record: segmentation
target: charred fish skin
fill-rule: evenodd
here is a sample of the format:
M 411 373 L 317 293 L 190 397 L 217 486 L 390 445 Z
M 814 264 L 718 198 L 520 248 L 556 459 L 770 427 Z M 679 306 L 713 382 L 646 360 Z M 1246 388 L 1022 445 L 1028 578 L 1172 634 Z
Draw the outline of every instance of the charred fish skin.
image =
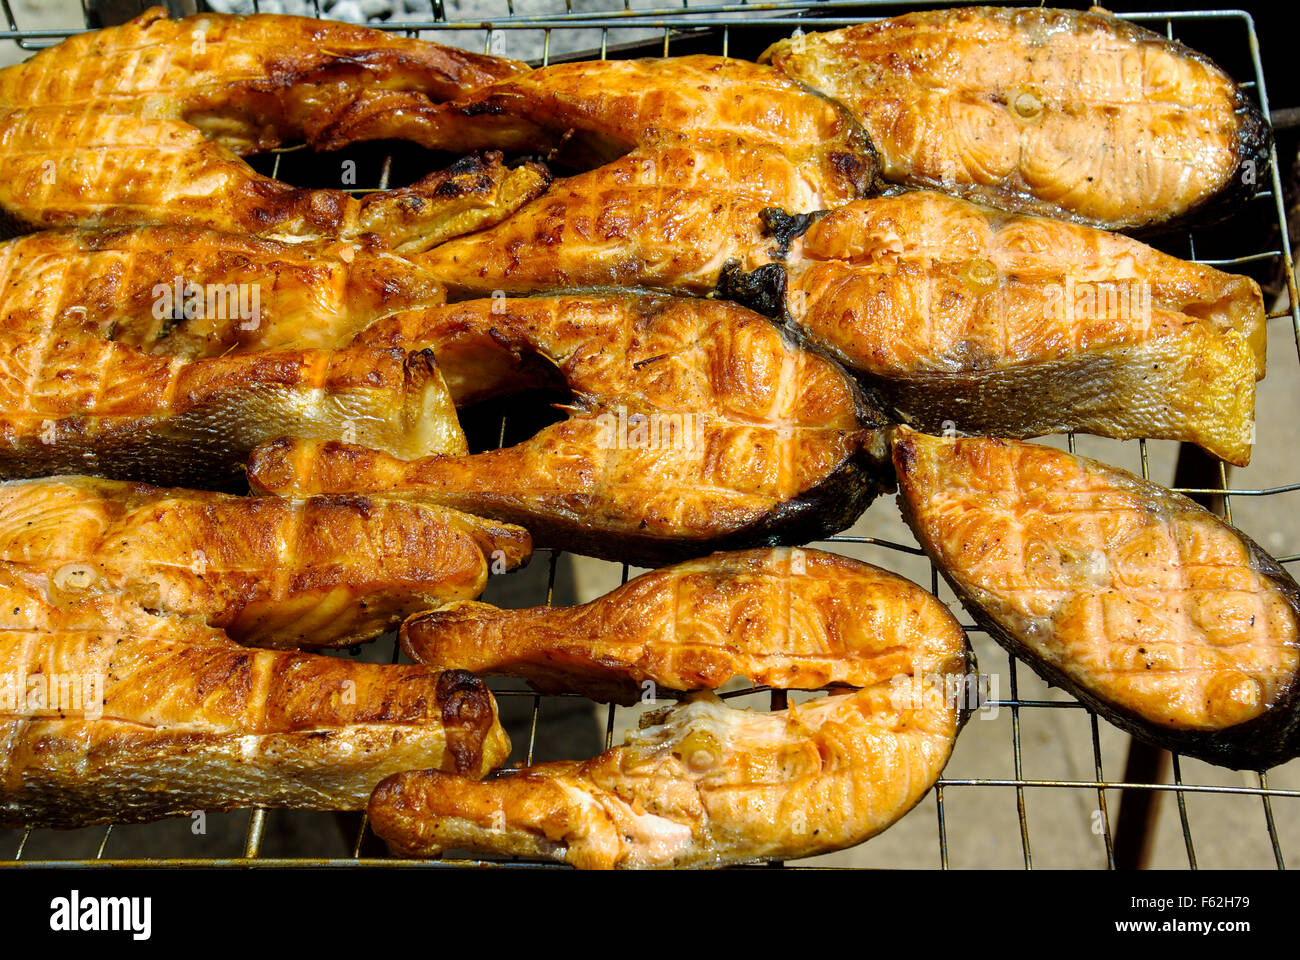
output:
M 164 615 L 196 618 L 246 645 L 307 649 L 347 646 L 373 639 L 412 613 L 479 596 L 487 582 L 490 558 L 508 570 L 527 562 L 532 544 L 526 531 L 428 505 L 361 497 L 311 498 L 299 501 L 171 489 L 80 476 L 0 483 L 0 560 L 44 575 L 70 598 L 108 591 Z
M 231 16 L 213 13 L 171 21 L 162 8 L 153 8 L 129 23 L 73 37 L 0 72 L 0 205 L 22 229 L 162 223 L 207 227 L 239 233 L 354 237 L 369 233 L 381 234 L 392 248 L 412 253 L 452 236 L 496 222 L 543 190 L 550 175 L 533 162 L 509 168 L 498 154 L 469 157 L 406 188 L 355 199 L 346 189 L 306 190 L 256 173 L 241 157 L 298 142 L 321 145 L 325 127 L 374 98 L 398 95 L 419 100 L 454 97 L 527 70 L 525 65 L 341 23 L 275 15 Z
M 909 191 L 854 202 L 800 221 L 778 284 L 782 316 L 815 344 L 855 372 L 884 410 L 917 429 L 939 432 L 948 423 L 964 432 L 1013 438 L 1074 431 L 1126 439 L 1145 437 L 1193 442 L 1235 465 L 1250 462 L 1256 381 L 1264 376 L 1267 331 L 1262 295 L 1255 281 L 1166 255 L 1132 238 L 1047 218 L 1012 215 L 929 191 Z
M 80 827 L 100 824 L 148 822 L 201 809 L 215 811 L 257 806 L 310 809 L 361 809 L 376 783 L 395 772 L 423 765 L 469 777 L 481 777 L 505 760 L 510 748 L 487 687 L 465 671 L 436 674 L 419 667 L 369 664 L 299 652 L 250 650 L 232 642 L 220 631 L 181 617 L 157 616 L 112 593 L 68 598 L 43 575 L 6 562 L 0 565 L 0 670 L 6 678 L 46 678 L 51 685 L 39 702 L 26 696 L 0 699 L 0 823 L 7 827 Z
M 817 539 L 850 525 L 887 481 L 881 418 L 849 376 L 827 359 L 802 349 L 788 333 L 734 304 L 636 295 L 574 294 L 559 297 L 477 300 L 399 315 L 369 328 L 362 342 L 376 347 L 395 342 L 430 348 L 457 396 L 513 389 L 522 356 L 542 356 L 574 396 L 567 418 L 515 446 L 468 456 L 433 456 L 408 461 L 339 442 L 274 441 L 259 448 L 249 461 L 249 477 L 256 490 L 275 493 L 386 492 L 423 499 L 527 527 L 538 542 L 607 558 L 656 566 L 721 549 Z
M 901 509 L 920 544 L 980 626 L 1049 683 L 1061 687 L 1090 709 L 1135 737 L 1170 750 L 1230 768 L 1264 770 L 1300 755 L 1300 588 L 1282 567 L 1247 536 L 1184 497 L 1112 467 L 1039 445 L 991 439 L 930 437 L 899 426 L 893 439 Z M 1042 524 L 1017 524 L 988 479 L 1000 477 L 1004 492 L 1033 474 L 1024 495 L 1033 498 L 1042 481 L 1058 475 L 1078 477 L 1079 497 L 1093 495 L 1133 530 L 1127 541 L 1101 542 L 1092 554 L 1080 547 L 1092 534 L 1057 534 Z M 1037 534 L 1038 574 L 996 576 L 996 556 L 982 571 L 976 555 L 1007 540 Z M 1161 610 L 1160 579 L 1173 571 L 1189 581 L 1180 606 L 1169 601 Z M 1173 554 L 1163 562 L 1133 552 L 1156 548 L 1161 537 L 1192 559 Z M 1032 604 L 1031 590 L 1046 598 L 1037 627 L 1014 604 Z M 967 514 L 963 534 L 938 515 L 961 502 Z M 1199 643 L 1186 640 L 1189 628 L 1205 632 Z M 957 473 L 951 459 L 960 458 L 968 467 Z M 1054 565 L 1068 571 L 1064 578 L 1049 573 Z M 1102 603 L 1104 613 L 1087 613 L 1093 603 Z M 1021 579 L 1029 588 L 1017 598 Z
M 954 193 L 1014 211 L 1054 216 L 1108 229 L 1153 232 L 1226 216 L 1254 192 L 1269 163 L 1271 132 L 1257 105 L 1215 63 L 1181 44 L 1102 11 L 973 7 L 922 12 L 778 42 L 760 58 L 807 84 L 839 98 L 862 120 L 881 156 L 885 180 Z M 1096 143 L 1094 167 L 1078 170 L 1079 143 Z

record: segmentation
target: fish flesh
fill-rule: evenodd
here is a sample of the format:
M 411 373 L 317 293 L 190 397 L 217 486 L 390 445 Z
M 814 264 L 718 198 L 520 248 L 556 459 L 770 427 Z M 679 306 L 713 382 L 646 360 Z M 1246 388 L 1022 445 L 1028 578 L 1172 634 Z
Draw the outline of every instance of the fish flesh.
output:
M 290 243 L 193 227 L 150 226 L 97 230 L 47 230 L 0 242 L 0 315 L 6 328 L 32 336 L 51 327 L 58 336 L 90 336 L 158 355 L 195 359 L 273 349 L 321 349 L 342 347 L 373 321 L 397 311 L 444 303 L 445 293 L 441 282 L 402 257 L 360 241 L 301 241 Z
M 951 639 L 948 617 L 920 588 L 878 567 L 819 550 L 779 548 L 720 553 L 642 574 L 602 597 L 581 606 L 504 609 L 474 601 L 456 602 L 406 619 L 399 634 L 403 651 L 416 662 L 438 669 L 461 668 L 479 674 L 520 677 L 545 694 L 576 692 L 594 699 L 631 705 L 649 689 L 695 690 L 717 689 L 735 676 L 778 689 L 816 689 L 829 686 L 872 687 L 908 671 L 915 651 Z
M 1260 288 L 1253 280 L 1168 256 L 1126 236 L 1044 218 L 1005 214 L 926 190 L 852 202 L 816 218 L 793 244 L 786 270 L 785 313 L 814 343 L 861 375 L 884 410 L 917 429 L 1021 437 L 1077 431 L 1124 439 L 1143 437 L 1193 442 L 1232 464 L 1246 465 L 1252 455 L 1255 384 L 1265 373 L 1266 319 Z
M 319 497 L 296 500 L 157 488 L 146 484 L 77 477 L 0 482 L 0 560 L 48 578 L 55 598 L 72 599 L 108 592 L 159 615 L 191 618 L 220 629 L 238 643 L 270 647 L 312 648 L 346 646 L 375 638 L 411 614 L 479 596 L 492 569 L 500 574 L 526 563 L 532 546 L 526 531 L 431 505 L 364 497 Z
M 431 352 L 364 348 L 256 351 L 193 360 L 150 353 L 143 349 L 95 336 L 58 336 L 55 325 L 28 325 L 11 313 L 0 331 L 0 477 L 16 478 L 78 473 L 121 479 L 148 477 L 157 483 L 194 486 L 220 486 L 240 480 L 249 453 L 259 444 L 284 435 L 352 440 L 395 455 L 418 456 L 439 452 L 463 453 L 467 446 L 451 400 Z
M 1177 752 L 1230 767 L 1263 770 L 1300 754 L 1300 589 L 1282 567 L 1242 533 L 1186 498 L 1112 467 L 1048 447 L 998 439 L 933 437 L 898 427 L 892 440 L 900 506 L 918 541 L 982 627 L 1049 682 L 1067 690 L 1088 707 L 1139 738 Z
M 887 460 L 880 419 L 849 376 L 830 361 L 805 350 L 769 321 L 731 303 L 629 295 L 577 294 L 544 298 L 474 300 L 394 315 L 367 328 L 356 348 L 382 349 L 393 342 L 433 352 L 457 400 L 550 380 L 572 392 L 565 419 L 512 446 L 473 455 L 441 454 L 414 459 L 341 442 L 284 438 L 261 446 L 251 455 L 247 474 L 255 490 L 280 494 L 379 493 L 408 496 L 527 527 L 538 543 L 650 567 L 726 547 L 811 541 L 852 524 L 880 488 L 877 468 Z
M 1187 47 L 1106 12 L 1034 8 L 974 7 L 926 11 L 828 32 L 804 34 L 775 44 L 760 58 L 788 76 L 843 102 L 864 125 L 880 158 L 882 177 L 890 182 L 945 191 L 1013 211 L 1057 217 L 1112 230 L 1148 230 L 1225 215 L 1253 194 L 1269 167 L 1270 129 L 1254 99 L 1209 59 Z
M 870 685 L 852 693 L 833 694 L 773 713 L 730 708 L 710 692 L 692 694 L 686 702 L 654 715 L 622 745 L 589 760 L 539 763 L 508 777 L 481 783 L 435 771 L 401 772 L 378 785 L 368 808 L 371 826 L 398 856 L 431 856 L 447 848 L 555 860 L 584 868 L 698 867 L 822 854 L 857 844 L 888 827 L 915 805 L 936 781 L 949 756 L 960 724 L 957 697 L 967 665 L 965 634 L 944 605 L 924 590 L 882 570 L 812 551 L 780 551 L 703 559 L 681 571 L 656 573 L 567 620 L 575 647 L 557 646 L 558 670 L 581 680 L 642 675 L 619 648 L 623 636 L 655 636 L 643 623 L 657 615 L 662 627 L 671 627 L 675 613 L 664 577 L 674 577 L 685 587 L 704 570 L 709 600 L 686 608 L 680 636 L 662 635 L 664 654 L 680 643 L 678 663 L 660 662 L 647 672 L 687 686 L 708 685 L 731 667 L 705 677 L 688 665 L 695 646 L 753 645 L 751 655 L 777 639 L 780 654 L 807 650 L 840 653 L 835 627 L 846 626 L 870 649 L 864 671 L 852 677 Z M 753 621 L 782 604 L 772 583 L 756 589 L 751 579 L 757 570 L 798 594 L 784 633 Z M 606 641 L 599 626 L 579 622 L 585 616 L 608 619 L 616 636 Z M 856 628 L 854 601 L 865 601 L 866 626 Z M 656 595 L 647 608 L 641 605 L 647 589 Z M 796 670 L 791 680 L 815 679 Z
M 145 822 L 198 810 L 217 811 L 256 806 L 336 810 L 363 809 L 376 782 L 399 770 L 426 767 L 477 778 L 502 763 L 509 752 L 509 740 L 498 722 L 494 700 L 482 682 L 462 670 L 439 674 L 417 666 L 373 664 L 292 651 L 249 650 L 193 618 L 154 615 L 114 592 L 67 599 L 45 573 L 0 562 L 0 825 L 7 827 L 78 827 L 96 824 Z
M 303 189 L 257 173 L 242 157 L 300 143 L 336 148 L 345 144 L 328 130 L 349 113 L 398 94 L 423 102 L 460 96 L 528 70 L 523 64 L 342 23 L 279 15 L 231 16 L 210 13 L 173 21 L 158 6 L 123 25 L 74 36 L 0 72 L 0 205 L 15 231 L 72 226 L 101 227 L 160 223 L 204 227 L 245 234 L 352 238 L 371 233 L 399 252 L 416 252 L 457 234 L 495 223 L 543 191 L 550 175 L 537 163 L 507 164 L 498 153 L 467 157 L 404 188 L 355 197 L 346 189 Z M 339 186 L 348 185 L 341 160 Z
M 482 88 L 466 97 L 443 103 L 374 104 L 370 113 L 352 113 L 341 130 L 345 139 L 398 137 L 439 149 L 542 150 L 584 170 L 552 183 L 545 193 L 493 227 L 449 241 L 416 258 L 458 296 L 532 293 L 569 287 L 651 285 L 697 294 L 711 292 L 723 267 L 733 258 L 746 274 L 780 257 L 780 249 L 764 231 L 760 215 L 768 206 L 803 214 L 863 196 L 875 184 L 875 161 L 869 142 L 844 108 L 765 67 L 727 57 L 689 56 L 666 59 L 615 60 L 553 65 Z

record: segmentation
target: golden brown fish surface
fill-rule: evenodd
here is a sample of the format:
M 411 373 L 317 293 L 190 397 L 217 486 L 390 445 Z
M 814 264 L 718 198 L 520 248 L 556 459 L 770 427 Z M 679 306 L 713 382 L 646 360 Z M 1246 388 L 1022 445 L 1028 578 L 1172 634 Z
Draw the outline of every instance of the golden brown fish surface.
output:
M 175 21 L 157 7 L 126 24 L 72 37 L 0 72 L 0 205 L 17 227 L 106 226 L 160 223 L 210 227 L 237 233 L 345 237 L 374 233 L 395 249 L 410 252 L 496 222 L 543 190 L 548 176 L 534 163 L 507 168 L 498 154 L 466 158 L 407 187 L 356 198 L 344 189 L 302 189 L 256 173 L 241 157 L 295 143 L 343 145 L 326 130 L 342 117 L 398 94 L 423 101 L 452 98 L 527 70 L 525 65 L 343 23 L 277 15 L 231 16 L 210 13 Z
M 373 115 L 351 114 L 340 134 L 347 139 L 397 136 L 442 149 L 556 150 L 576 164 L 598 166 L 556 182 L 542 195 L 496 226 L 439 246 L 418 259 L 459 293 L 528 293 L 567 287 L 649 285 L 707 294 L 731 259 L 747 272 L 780 257 L 779 245 L 764 234 L 760 215 L 767 206 L 802 213 L 833 206 L 862 195 L 874 182 L 874 156 L 859 127 L 841 106 L 789 81 L 770 68 L 722 57 L 689 56 L 667 59 L 599 61 L 549 66 L 484 88 L 466 98 L 446 103 L 376 103 Z
M 975 7 L 927 11 L 778 42 L 761 57 L 789 76 L 844 102 L 862 122 L 880 156 L 883 176 L 889 181 L 953 192 L 1011 210 L 1061 217 L 1111 229 L 1142 229 L 1229 209 L 1252 192 L 1268 168 L 1270 134 L 1257 104 L 1217 66 L 1193 50 L 1105 12 L 1030 8 Z
M 110 592 L 160 615 L 189 617 L 222 629 L 237 642 L 262 646 L 313 648 L 348 645 L 375 638 L 412 613 L 475 598 L 483 591 L 490 569 L 502 573 L 527 561 L 532 546 L 526 531 L 430 505 L 361 497 L 317 497 L 300 500 L 235 496 L 78 477 L 0 483 L 0 560 L 48 577 L 63 598 Z
M 917 586 L 874 566 L 819 550 L 778 548 L 722 553 L 645 573 L 604 596 L 580 606 L 503 609 L 479 602 L 459 602 L 409 618 L 401 628 L 402 649 L 415 661 L 440 670 L 452 666 L 476 673 L 522 677 L 543 693 L 576 692 L 591 698 L 630 704 L 640 699 L 648 683 L 674 690 L 717 689 L 735 676 L 779 689 L 815 689 L 831 685 L 871 687 L 909 670 L 911 651 L 949 637 L 948 618 Z
M 1255 281 L 1169 256 L 1127 237 L 1046 218 L 1008 215 L 930 191 L 851 202 L 816 219 L 790 250 L 786 314 L 818 344 L 865 378 L 885 409 L 912 426 L 938 433 L 947 426 L 969 433 L 1021 438 L 1076 430 L 1123 439 L 1145 437 L 1193 442 L 1233 464 L 1250 461 L 1256 380 L 1264 375 L 1266 324 L 1261 292 Z
M 48 230 L 0 243 L 0 315 L 8 328 L 20 327 L 32 334 L 51 326 L 62 333 L 93 336 L 156 354 L 194 359 L 262 349 L 317 349 L 343 346 L 371 322 L 396 311 L 439 304 L 445 300 L 441 283 L 402 257 L 355 241 L 304 241 L 289 243 L 198 228 L 154 226 L 105 230 Z
M 394 316 L 367 329 L 363 342 L 375 347 L 391 342 L 433 350 L 452 384 L 471 384 L 479 391 L 511 388 L 539 357 L 573 393 L 567 417 L 514 446 L 468 456 L 451 454 L 409 459 L 338 442 L 282 440 L 261 446 L 250 459 L 248 476 L 256 489 L 283 494 L 379 492 L 409 496 L 526 526 L 537 542 L 641 565 L 658 565 L 724 547 L 808 541 L 851 524 L 877 491 L 872 456 L 881 457 L 879 420 L 849 376 L 830 361 L 802 349 L 768 320 L 732 304 L 709 301 L 594 295 L 468 301 Z
M 676 664 L 663 663 L 651 672 L 689 686 L 713 682 L 689 666 L 694 651 L 719 642 L 763 645 L 763 628 L 750 620 L 775 609 L 771 587 L 754 589 L 755 570 L 772 572 L 803 599 L 814 597 L 822 615 L 808 615 L 807 605 L 792 601 L 779 644 L 783 653 L 826 650 L 836 624 L 845 625 L 871 650 L 865 670 L 852 678 L 870 684 L 854 693 L 827 696 L 772 713 L 729 708 L 711 694 L 697 694 L 628 736 L 624 744 L 592 759 L 538 764 L 507 778 L 481 783 L 436 772 L 404 772 L 379 784 L 368 808 L 372 827 L 401 856 L 429 856 L 447 848 L 557 860 L 587 869 L 710 866 L 772 858 L 787 859 L 826 853 L 859 843 L 894 823 L 930 789 L 948 759 L 958 728 L 957 695 L 967 658 L 964 633 L 943 604 L 920 588 L 885 571 L 807 550 L 703 559 L 688 569 L 711 568 L 703 586 L 713 597 L 690 607 L 680 635 L 661 638 L 665 651 L 680 645 Z M 667 597 L 661 577 L 608 596 L 600 611 L 616 636 L 606 639 L 569 622 L 577 650 L 557 644 L 563 670 L 621 673 L 627 664 L 618 648 L 619 623 L 673 615 L 642 595 L 647 588 Z M 815 680 L 816 665 L 808 675 L 781 671 L 771 679 Z M 802 575 L 789 566 L 802 553 L 808 566 Z M 689 594 L 690 573 L 675 575 Z
M 1114 468 L 1044 446 L 995 439 L 937 438 L 898 427 L 893 444 L 900 505 L 919 542 L 948 579 L 969 610 L 997 638 L 1044 677 L 1131 733 L 1172 750 L 1233 767 L 1266 768 L 1300 754 L 1300 589 L 1281 566 L 1244 535 L 1188 499 Z
M 197 810 L 217 811 L 251 806 L 333 809 L 361 809 L 375 784 L 396 771 L 426 766 L 467 777 L 480 777 L 509 755 L 508 739 L 497 721 L 494 700 L 480 681 L 462 671 L 437 674 L 420 667 L 371 664 L 297 652 L 251 650 L 232 642 L 220 631 L 186 618 L 157 616 L 112 593 L 67 599 L 45 574 L 5 562 L 0 569 L 0 825 L 73 827 L 101 823 L 143 822 Z

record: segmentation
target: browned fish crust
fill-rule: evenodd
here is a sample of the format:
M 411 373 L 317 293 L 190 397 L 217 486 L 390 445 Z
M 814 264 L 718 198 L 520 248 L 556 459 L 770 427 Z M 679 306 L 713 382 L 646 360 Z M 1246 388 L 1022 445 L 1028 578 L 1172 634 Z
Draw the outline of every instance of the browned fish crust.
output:
M 372 827 L 399 856 L 430 856 L 449 848 L 556 860 L 587 869 L 695 867 L 819 855 L 859 843 L 897 821 L 928 792 L 948 759 L 958 728 L 957 692 L 967 663 L 965 635 L 945 606 L 929 593 L 889 572 L 815 551 L 781 550 L 715 556 L 637 579 L 592 605 L 554 613 L 487 611 L 480 606 L 420 623 L 419 650 L 430 651 L 447 635 L 448 653 L 557 683 L 570 679 L 613 691 L 642 676 L 685 687 L 712 686 L 742 666 L 778 686 L 833 678 L 867 685 L 854 693 L 828 696 L 772 713 L 733 709 L 706 693 L 649 718 L 624 744 L 589 760 L 535 764 L 509 777 L 482 783 L 434 772 L 404 772 L 378 785 L 368 809 Z M 474 640 L 491 638 L 489 650 L 474 652 Z M 765 619 L 784 610 L 785 620 Z
M 878 459 L 886 455 L 877 428 L 883 424 L 853 380 L 832 362 L 799 347 L 788 334 L 742 307 L 713 301 L 595 294 L 469 301 L 395 316 L 370 328 L 359 343 L 429 345 L 457 395 L 515 388 L 525 357 L 542 357 L 574 394 L 567 418 L 515 446 L 469 456 L 441 455 L 408 460 L 337 442 L 278 441 L 261 446 L 250 459 L 248 476 L 256 489 L 279 493 L 386 492 L 423 499 L 527 527 L 539 543 L 650 567 L 719 549 L 814 540 L 850 525 L 880 489 Z
M 1176 752 L 1233 768 L 1266 769 L 1300 754 L 1300 586 L 1250 538 L 1186 498 L 1117 469 L 1044 446 L 992 439 L 936 438 L 897 427 L 893 442 L 900 506 L 917 539 L 981 627 L 1043 677 L 1134 736 Z
M 162 8 L 154 8 L 126 24 L 72 37 L 0 73 L 0 203 L 11 222 L 27 228 L 163 223 L 207 227 L 241 233 L 344 237 L 375 233 L 395 249 L 413 253 L 461 233 L 495 223 L 544 190 L 549 174 L 535 163 L 506 167 L 499 152 L 465 159 L 406 188 L 355 198 L 345 189 L 303 189 L 257 174 L 241 157 L 298 142 L 336 148 L 343 145 L 325 131 L 340 116 L 377 98 L 447 99 L 528 70 L 525 65 L 343 23 L 277 15 L 231 16 L 212 13 L 171 21 Z
M 1104 12 L 1031 8 L 974 7 L 923 12 L 780 41 L 761 57 L 791 76 L 842 100 L 864 124 L 881 156 L 885 180 L 955 193 L 1015 211 L 1061 217 L 1104 228 L 1126 230 L 1165 229 L 1224 216 L 1253 194 L 1269 166 L 1272 135 L 1258 105 L 1211 60 L 1177 42 Z
M 68 599 L 108 591 L 161 615 L 190 617 L 222 629 L 240 643 L 272 647 L 313 648 L 350 645 L 375 638 L 412 613 L 479 596 L 487 582 L 490 562 L 502 573 L 527 561 L 532 546 L 527 531 L 430 505 L 363 497 L 321 497 L 295 501 L 274 497 L 244 497 L 77 477 L 0 483 L 0 562 L 17 563 L 51 578 L 59 595 Z

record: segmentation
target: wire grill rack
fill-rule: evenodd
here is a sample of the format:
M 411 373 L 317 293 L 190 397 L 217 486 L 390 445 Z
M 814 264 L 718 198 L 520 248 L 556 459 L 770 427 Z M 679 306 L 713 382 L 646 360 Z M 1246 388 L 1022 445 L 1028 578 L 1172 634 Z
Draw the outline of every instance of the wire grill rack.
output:
M 1237 808 L 1235 822 L 1267 836 L 1266 852 L 1280 870 L 1286 863 L 1274 805 L 1300 798 L 1300 778 L 1289 776 L 1296 788 L 1271 787 L 1268 772 L 1250 773 L 1236 783 L 1220 770 L 1184 777 L 1184 760 L 1173 755 L 1171 777 L 1163 776 L 1162 754 L 1125 738 L 1072 699 L 1042 686 L 1017 660 L 988 645 L 977 626 L 964 623 L 986 671 L 995 662 L 994 694 L 981 709 L 1010 713 L 1009 771 L 977 770 L 966 776 L 952 774 L 974 719 L 958 742 L 953 762 L 925 802 L 901 821 L 913 827 L 928 806 L 936 832 L 928 841 L 914 828 L 903 840 L 928 845 L 937 867 L 966 865 L 952 862 L 952 797 L 970 790 L 1013 792 L 1015 827 L 993 840 L 1029 869 L 1052 845 L 1031 842 L 1030 798 L 1043 791 L 1071 793 L 1087 817 L 1093 847 L 1081 861 L 1051 865 L 1120 867 L 1143 865 L 1153 823 L 1152 802 L 1163 793 L 1175 796 L 1187 867 L 1199 866 L 1189 802 L 1198 797 L 1231 796 L 1234 804 L 1259 803 L 1251 819 Z M 852 0 L 808 0 L 668 5 L 661 0 L 577 0 L 606 4 L 605 9 L 575 9 L 575 0 L 540 0 L 554 10 L 529 13 L 539 0 L 486 0 L 465 17 L 448 8 L 458 0 L 433 0 L 433 18 L 372 25 L 442 42 L 530 60 L 539 65 L 563 59 L 702 52 L 751 57 L 772 41 L 797 29 L 831 29 L 936 4 L 914 3 L 902 8 Z M 1300 360 L 1300 310 L 1276 150 L 1266 171 L 1258 171 L 1262 190 L 1226 226 L 1164 239 L 1158 245 L 1180 256 L 1250 275 L 1277 288 L 1278 305 L 1269 314 L 1272 335 L 1287 322 Z M 249 810 L 240 856 L 178 856 L 179 845 L 162 858 L 128 859 L 112 855 L 113 828 L 98 828 L 92 856 L 76 859 L 40 857 L 38 831 L 0 832 L 1 866 L 107 866 L 123 864 L 277 866 L 554 866 L 448 856 L 435 860 L 388 860 L 360 814 L 335 815 L 347 834 L 351 856 L 267 856 L 262 848 L 268 816 L 304 816 L 293 812 Z M 1246 11 L 1224 10 L 1121 14 L 1209 54 L 1243 82 L 1268 116 L 1269 106 L 1254 20 Z M 1234 498 L 1268 498 L 1300 489 L 1300 474 L 1271 476 L 1249 485 L 1231 487 L 1227 465 L 1183 448 L 1174 489 L 1197 498 L 1232 521 Z M 1025 735 L 1029 720 L 1050 711 L 1065 711 L 1085 719 L 1087 735 L 1073 748 L 1074 775 L 1054 778 L 1029 775 Z M 899 536 L 858 534 L 855 529 L 814 546 L 854 553 L 885 567 L 899 568 L 924 584 L 925 559 L 901 526 Z M 10 0 L 0 0 L 7 27 L 0 37 L 29 52 L 101 23 L 93 0 L 82 0 L 82 24 L 24 29 Z M 527 706 L 523 749 L 503 774 L 533 762 L 540 730 L 563 698 L 493 683 L 498 698 Z M 540 549 L 533 566 L 545 565 L 545 578 L 527 603 L 551 603 L 575 568 L 559 551 Z M 1151 478 L 1156 457 L 1145 440 L 1109 444 L 1103 459 Z M 719 693 L 735 703 L 784 709 L 786 692 L 748 686 Z M 635 723 L 635 708 L 602 707 L 604 745 L 609 747 L 619 727 Z M 605 588 L 629 579 L 629 567 L 583 558 L 584 570 L 600 565 Z M 1106 776 L 1104 754 L 1129 747 L 1125 776 Z M 379 165 L 370 190 L 389 188 L 394 156 L 386 154 Z M 496 415 L 496 445 L 505 445 L 513 411 Z M 391 636 L 372 649 L 366 658 L 398 658 Z M 275 176 L 293 147 L 263 159 L 263 170 Z M 947 601 L 935 567 L 928 565 L 929 587 Z M 172 0 L 173 13 L 187 13 L 186 0 Z M 1300 562 L 1300 552 L 1278 557 L 1285 563 Z M 868 849 L 890 837 L 893 831 L 865 844 Z M 315 16 L 323 16 L 321 0 L 312 0 Z M 1114 816 L 1116 793 L 1122 798 L 1119 817 Z M 484 20 L 489 3 L 501 10 Z M 914 849 L 904 862 L 918 863 Z M 877 504 L 867 515 L 890 508 Z

